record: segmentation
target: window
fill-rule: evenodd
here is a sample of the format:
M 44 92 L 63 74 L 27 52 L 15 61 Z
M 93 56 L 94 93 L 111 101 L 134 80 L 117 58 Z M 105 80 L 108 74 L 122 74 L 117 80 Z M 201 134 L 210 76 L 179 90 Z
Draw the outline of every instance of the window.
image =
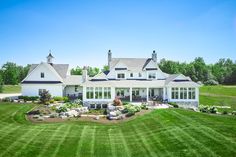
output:
M 96 87 L 95 90 L 95 99 L 102 99 L 102 87 Z
M 132 92 L 132 96 L 139 96 L 140 92 L 139 94 L 139 89 L 133 89 Z
M 187 99 L 187 88 L 183 88 L 184 92 L 184 99 Z
M 44 78 L 44 74 L 45 73 L 41 72 L 41 78 Z
M 94 97 L 93 91 L 93 87 L 87 87 L 86 90 L 86 98 L 89 99 L 93 99 Z
M 118 75 L 117 73 L 117 78 L 125 78 L 125 74 L 123 73 L 119 73 Z
M 139 73 L 139 77 L 142 77 L 142 75 L 143 74 Z
M 109 87 L 104 87 L 104 99 L 111 99 L 111 88 Z
M 178 92 L 179 94 L 178 88 L 172 88 L 172 92 L 171 97 L 173 99 L 178 99 Z
M 156 77 L 156 73 L 149 73 L 148 78 L 151 79 L 155 79 Z
M 96 109 L 101 109 L 101 104 L 96 104 Z
M 124 97 L 124 89 L 117 89 L 116 94 L 118 96 Z
M 196 98 L 195 93 L 195 88 L 188 88 L 188 99 L 195 99 Z
M 183 88 L 180 88 L 180 99 L 183 99 L 184 95 L 183 90 Z
M 107 108 L 108 105 L 106 104 L 102 104 L 102 108 Z
M 78 85 L 75 85 L 75 92 L 78 92 Z
M 133 73 L 130 73 L 130 77 L 133 77 Z
M 40 95 L 44 92 L 46 92 L 46 89 L 39 89 L 38 92 L 39 96 Z

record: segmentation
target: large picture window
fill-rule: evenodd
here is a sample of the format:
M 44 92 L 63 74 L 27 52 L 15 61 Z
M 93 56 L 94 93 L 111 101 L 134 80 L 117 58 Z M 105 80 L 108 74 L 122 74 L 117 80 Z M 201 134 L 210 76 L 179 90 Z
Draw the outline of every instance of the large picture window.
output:
M 179 99 L 178 93 L 179 94 L 178 88 L 172 88 L 172 92 L 171 97 L 173 99 Z
M 104 99 L 111 99 L 111 88 L 109 87 L 104 87 Z
M 196 88 L 188 88 L 188 98 L 191 99 L 195 99 L 196 98 L 195 89 Z
M 86 98 L 89 99 L 93 99 L 94 97 L 93 91 L 93 87 L 87 87 L 86 90 Z

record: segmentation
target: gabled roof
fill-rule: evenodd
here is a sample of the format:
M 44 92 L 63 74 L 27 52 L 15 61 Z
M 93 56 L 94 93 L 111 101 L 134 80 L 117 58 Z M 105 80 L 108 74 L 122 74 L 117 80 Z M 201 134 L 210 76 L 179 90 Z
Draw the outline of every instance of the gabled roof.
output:
M 106 74 L 102 72 L 100 73 L 90 79 L 93 81 L 94 80 L 108 80 Z
M 69 68 L 69 64 L 54 64 L 50 65 L 52 64 L 48 64 L 53 67 L 58 74 L 59 74 L 61 78 L 66 78 L 68 69 Z M 31 64 L 30 69 L 28 73 L 28 76 L 36 67 L 40 64 Z
M 187 77 L 182 74 L 171 74 L 173 75 L 168 75 L 170 76 L 166 78 L 165 85 L 170 86 L 181 86 L 185 87 L 192 86 L 197 87 L 200 85 L 192 81 L 190 77 Z
M 118 63 L 123 64 L 127 66 L 128 70 L 137 71 L 142 71 L 151 60 L 152 62 L 152 59 L 150 58 L 112 58 L 110 65 L 111 65 L 111 69 L 113 69 Z

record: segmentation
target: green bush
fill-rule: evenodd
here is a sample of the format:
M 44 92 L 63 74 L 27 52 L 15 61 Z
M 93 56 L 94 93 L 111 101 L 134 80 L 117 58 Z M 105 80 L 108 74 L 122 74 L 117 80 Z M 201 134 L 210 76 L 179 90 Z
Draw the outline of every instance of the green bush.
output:
M 39 99 L 39 97 L 37 96 L 20 96 L 17 98 L 22 99 L 25 101 L 35 101 Z
M 148 109 L 146 104 L 144 103 L 142 103 L 140 107 L 142 108 L 140 109 L 144 109 L 147 110 Z
M 50 108 L 52 111 L 56 111 L 57 110 L 56 106 L 52 106 Z
M 178 103 L 173 102 L 169 102 L 169 104 L 175 108 L 176 108 L 180 107 L 176 104 Z
M 140 112 L 141 110 L 141 106 L 137 105 L 135 105 L 134 108 L 135 108 L 135 112 Z
M 228 114 L 228 111 L 225 110 L 221 113 L 225 115 Z
M 51 103 L 49 102 L 51 98 L 51 93 L 50 95 L 49 91 L 45 91 L 41 93 L 40 94 L 40 102 L 43 104 L 48 105 Z
M 236 115 L 236 111 L 232 111 L 232 115 Z
M 63 101 L 63 97 L 55 96 L 52 98 L 56 101 Z
M 53 103 L 55 102 L 54 99 L 52 99 L 49 101 L 51 105 Z
M 59 107 L 56 111 L 56 112 L 61 113 L 62 112 L 66 112 L 67 111 L 67 107 L 63 106 Z
M 215 113 L 214 114 L 218 112 L 216 111 L 218 111 L 216 107 L 213 106 L 209 108 L 209 112 L 211 113 Z
M 67 97 L 63 97 L 63 101 L 65 102 L 69 102 L 69 98 Z
M 209 109 L 209 107 L 208 106 L 200 105 L 199 107 L 199 111 L 202 112 L 207 113 Z

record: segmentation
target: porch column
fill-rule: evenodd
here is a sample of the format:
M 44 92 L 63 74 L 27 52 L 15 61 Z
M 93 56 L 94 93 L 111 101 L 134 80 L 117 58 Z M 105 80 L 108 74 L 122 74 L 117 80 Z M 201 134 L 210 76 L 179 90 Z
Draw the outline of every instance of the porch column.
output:
M 163 91 L 163 100 L 167 99 L 166 98 L 166 88 L 164 86 Z
M 129 91 L 130 93 L 130 102 L 132 102 L 132 87 L 131 86 Z
M 149 88 L 147 86 L 146 91 L 146 96 L 147 94 L 146 99 L 147 103 L 149 100 Z

